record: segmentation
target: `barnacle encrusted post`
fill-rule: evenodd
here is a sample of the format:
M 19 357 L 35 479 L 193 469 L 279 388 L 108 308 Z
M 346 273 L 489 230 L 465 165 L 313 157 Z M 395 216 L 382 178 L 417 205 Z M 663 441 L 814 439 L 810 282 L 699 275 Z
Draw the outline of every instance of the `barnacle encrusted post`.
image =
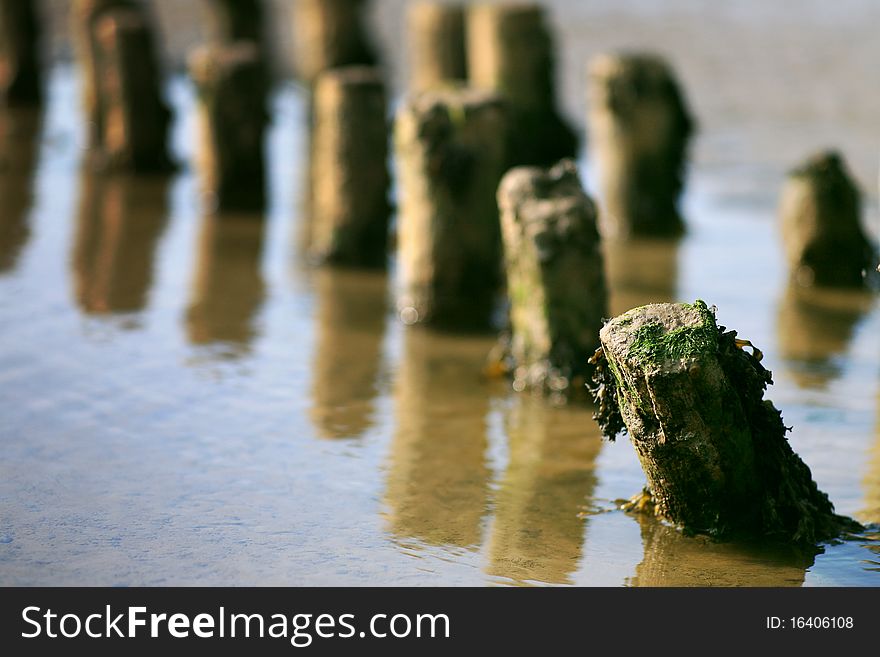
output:
M 659 57 L 643 54 L 602 54 L 591 60 L 589 67 L 590 102 L 588 116 L 588 126 L 592 154 L 598 166 L 605 233 L 622 237 L 637 236 L 667 236 L 682 233 L 684 224 L 676 206 L 683 187 L 688 141 L 693 130 L 693 122 L 682 92 L 670 67 Z
M 501 243 L 496 193 L 504 168 L 504 136 L 506 117 L 503 101 L 493 93 L 467 89 L 444 89 L 417 94 L 404 103 L 397 116 L 394 136 L 400 192 L 398 229 L 398 309 L 402 320 L 407 324 L 428 323 L 460 327 L 487 327 L 501 282 Z
M 801 286 L 862 287 L 875 260 L 872 247 L 861 225 L 861 196 L 847 169 L 841 156 L 834 151 L 817 153 L 790 172 L 783 189 L 780 208 L 783 241 L 792 280 Z
M 555 87 L 555 53 L 552 33 L 543 7 L 533 3 L 478 4 L 469 8 L 467 18 L 467 49 L 469 84 L 477 88 L 498 91 L 509 104 L 510 116 L 508 131 L 508 165 L 550 166 L 560 159 L 576 156 L 579 141 L 575 132 L 557 110 Z
M 803 544 L 817 543 L 858 527 L 854 521 L 835 515 L 829 498 L 817 488 L 810 471 L 790 447 L 780 412 L 762 396 L 772 377 L 755 355 L 747 352 L 736 339 L 736 333 L 717 326 L 713 312 L 701 300 L 691 304 L 654 304 L 634 309 L 608 322 L 600 332 L 602 349 L 593 360 L 597 367 L 595 392 L 601 405 L 597 417 L 605 435 L 612 437 L 625 426 L 646 475 L 655 513 L 691 532 L 706 533 L 722 537 L 762 537 Z
M 190 72 L 198 90 L 198 111 L 200 122 L 200 139 L 198 159 L 202 190 L 208 200 L 208 210 L 216 212 L 243 211 L 260 211 L 265 204 L 264 132 L 269 119 L 266 107 L 266 88 L 263 64 L 258 46 L 252 42 L 243 41 L 228 45 L 208 45 L 196 50 L 190 58 Z
M 351 266 L 384 266 L 387 258 L 387 238 L 390 207 L 388 196 L 390 183 L 387 165 L 389 131 L 386 107 L 385 88 L 379 68 L 352 66 L 333 69 L 318 76 L 313 97 L 313 116 L 310 207 L 310 256 L 318 261 Z
M 595 207 L 582 188 L 575 163 L 571 160 L 564 160 L 549 169 L 520 167 L 510 170 L 502 180 L 498 193 L 510 309 L 510 351 L 515 389 L 530 388 L 556 392 L 583 389 L 588 359 L 599 345 L 598 331 L 607 312 L 607 298 Z
M 41 29 L 36 0 L 0 0 L 0 104 L 11 106 L 37 105 L 42 99 L 42 74 L 40 58 Z
M 465 38 L 465 13 L 463 5 L 442 3 L 435 0 L 425 0 L 410 6 L 408 16 L 410 63 L 410 88 L 415 91 L 435 88 L 457 81 L 461 83 L 467 80 L 467 68 Z

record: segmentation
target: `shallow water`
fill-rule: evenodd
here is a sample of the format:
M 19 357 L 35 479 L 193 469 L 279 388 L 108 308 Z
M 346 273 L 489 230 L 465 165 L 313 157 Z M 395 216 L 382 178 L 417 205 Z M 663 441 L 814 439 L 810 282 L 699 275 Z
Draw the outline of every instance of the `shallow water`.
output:
M 588 406 L 557 407 L 482 377 L 491 336 L 454 336 L 404 328 L 394 316 L 388 275 L 309 269 L 296 253 L 305 146 L 303 96 L 295 86 L 282 83 L 274 100 L 270 150 L 271 202 L 264 218 L 240 217 L 221 222 L 201 214 L 195 179 L 187 168 L 164 180 L 100 179 L 81 171 L 82 139 L 73 70 L 61 63 L 53 69 L 46 112 L 40 119 L 3 116 L 2 153 L 13 154 L 0 176 L 0 584 L 190 585 L 421 584 L 734 585 L 880 585 L 877 545 L 865 539 L 827 547 L 815 557 L 781 549 L 713 544 L 619 512 L 613 501 L 639 491 L 643 476 L 628 441 L 602 442 Z M 803 110 L 794 117 L 785 90 L 755 95 L 752 108 L 727 86 L 711 96 L 711 38 L 679 51 L 700 108 L 715 107 L 697 143 L 684 209 L 691 229 L 679 243 L 640 243 L 607 248 L 613 313 L 650 301 L 703 298 L 718 306 L 719 320 L 759 346 L 776 380 L 769 394 L 795 428 L 790 440 L 841 513 L 880 523 L 880 305 L 875 295 L 808 294 L 788 288 L 775 223 L 775 202 L 794 134 L 805 134 L 803 149 L 823 130 L 856 147 L 853 165 L 862 182 L 873 182 L 878 130 L 857 109 Z M 597 15 L 616 22 L 622 44 L 635 33 L 677 45 L 676 35 L 644 21 L 652 4 L 630 1 L 603 13 L 592 4 L 552 3 L 571 17 L 564 35 L 598 33 Z M 192 88 L 177 76 L 168 87 L 178 118 L 174 146 L 184 162 L 191 153 Z M 750 17 L 725 10 L 733 41 L 751 43 L 778 15 Z M 781 42 L 796 44 L 819 32 L 824 13 L 813 7 Z M 868 48 L 839 34 L 826 49 L 832 63 Z M 705 11 L 681 1 L 679 29 L 688 32 Z M 876 237 L 877 215 L 872 187 L 865 220 Z M 865 108 L 877 107 L 877 85 L 862 90 Z M 729 78 L 733 89 L 748 88 L 748 69 Z M 797 56 L 788 80 L 802 80 Z M 726 93 L 737 111 L 722 112 Z M 876 9 L 850 3 L 875 18 Z

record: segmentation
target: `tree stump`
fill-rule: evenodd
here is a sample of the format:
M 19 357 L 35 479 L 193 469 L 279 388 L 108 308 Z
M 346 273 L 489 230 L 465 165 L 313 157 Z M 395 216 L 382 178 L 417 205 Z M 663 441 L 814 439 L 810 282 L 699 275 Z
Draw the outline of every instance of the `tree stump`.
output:
M 398 309 L 402 320 L 409 325 L 422 322 L 463 327 L 488 327 L 501 281 L 501 246 L 496 193 L 505 163 L 504 136 L 506 127 L 503 101 L 493 93 L 464 89 L 423 92 L 406 101 L 396 118 L 395 141 L 401 198 L 399 210 L 398 243 L 399 282 Z
M 367 67 L 345 67 L 328 71 L 318 77 L 313 100 L 314 116 L 312 144 L 310 211 L 310 255 L 318 261 L 351 266 L 384 266 L 387 258 L 387 238 L 390 207 L 388 196 L 390 181 L 387 167 L 388 145 L 388 127 L 384 86 L 379 69 Z
M 410 61 L 410 88 L 416 91 L 426 90 L 456 82 L 463 83 L 468 78 L 465 39 L 465 17 L 464 6 L 455 4 L 451 5 L 432 1 L 422 1 L 410 7 L 408 17 Z
M 604 233 L 610 236 L 666 236 L 680 234 L 685 227 L 677 206 L 684 182 L 687 146 L 694 124 L 679 86 L 669 66 L 661 58 L 650 55 L 604 55 L 592 59 L 589 68 L 590 99 L 588 122 L 592 153 L 599 168 L 601 199 L 604 209 Z
M 757 537 L 810 545 L 839 536 L 844 531 L 860 528 L 855 521 L 836 515 L 827 496 L 817 488 L 809 469 L 790 447 L 780 412 L 763 396 L 772 376 L 758 361 L 759 352 L 749 354 L 736 339 L 736 333 L 717 326 L 713 312 L 701 301 L 692 304 L 654 304 L 634 309 L 608 322 L 600 332 L 602 348 L 592 360 L 597 367 L 594 391 L 599 407 L 596 417 L 605 435 L 612 438 L 624 428 L 629 434 L 647 478 L 651 503 L 656 514 L 688 531 L 724 537 Z
M 552 34 L 546 24 L 544 9 L 536 4 L 483 4 L 470 7 L 467 18 L 467 47 L 469 84 L 477 88 L 498 91 L 509 103 L 508 146 L 508 167 L 519 165 L 550 166 L 560 159 L 576 156 L 579 138 L 557 111 L 555 88 L 555 58 Z
M 0 0 L 0 104 L 11 106 L 35 105 L 42 101 L 42 75 L 40 57 L 41 30 L 35 0 Z
M 549 170 L 523 167 L 510 170 L 502 180 L 498 192 L 510 308 L 510 352 L 515 390 L 529 388 L 555 392 L 582 390 L 586 379 L 587 361 L 599 345 L 598 332 L 607 313 L 607 298 L 602 257 L 594 204 L 582 188 L 575 163 L 565 159 Z
M 265 170 L 264 133 L 269 119 L 266 107 L 266 90 L 263 66 L 258 47 L 252 42 L 240 42 L 230 45 L 215 45 L 205 46 L 196 51 L 190 59 L 190 72 L 198 90 L 198 110 L 200 122 L 200 136 L 198 160 L 203 192 L 210 210 L 216 212 L 261 211 L 265 204 Z
M 309 84 L 313 84 L 319 74 L 330 69 L 344 66 L 359 65 L 371 66 L 378 63 L 374 48 L 366 32 L 364 16 L 369 0 L 296 0 L 294 7 L 294 41 L 296 48 L 296 75 Z
M 841 156 L 835 152 L 823 152 L 810 157 L 805 163 L 790 172 L 783 189 L 780 207 L 783 240 L 792 279 L 800 286 L 861 287 L 865 285 L 868 273 L 873 269 L 875 253 L 860 223 L 861 209 L 861 196 L 847 169 Z

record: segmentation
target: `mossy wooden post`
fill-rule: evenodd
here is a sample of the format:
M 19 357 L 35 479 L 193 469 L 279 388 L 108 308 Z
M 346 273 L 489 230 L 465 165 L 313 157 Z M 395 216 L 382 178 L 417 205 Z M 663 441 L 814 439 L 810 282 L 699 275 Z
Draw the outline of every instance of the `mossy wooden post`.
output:
M 368 0 L 295 0 L 293 16 L 294 24 L 294 42 L 296 49 L 296 69 L 298 77 L 311 85 L 319 74 L 331 68 L 353 65 L 374 65 L 377 60 L 374 48 L 366 33 L 365 14 L 369 4 Z
M 552 33 L 547 25 L 544 9 L 538 4 L 480 4 L 469 8 L 467 19 L 467 50 L 469 83 L 476 88 L 493 90 L 502 94 L 510 106 L 508 166 L 523 165 L 550 166 L 560 159 L 576 156 L 579 138 L 557 111 L 555 88 L 555 57 Z
M 685 227 L 678 209 L 678 202 L 684 183 L 687 147 L 694 125 L 682 92 L 669 66 L 659 57 L 641 54 L 625 55 L 604 54 L 594 58 L 589 65 L 590 98 L 588 124 L 592 154 L 598 166 L 605 233 L 611 236 L 666 236 L 680 234 Z
M 787 440 L 781 413 L 762 396 L 771 379 L 770 372 L 736 340 L 736 333 L 718 326 L 712 311 L 701 300 L 693 304 L 655 304 L 636 308 L 610 321 L 600 331 L 602 349 L 593 360 L 597 368 L 594 392 L 600 405 L 597 416 L 604 433 L 611 438 L 624 428 L 629 434 L 647 478 L 651 499 L 656 514 L 690 531 L 728 537 L 759 537 L 810 545 L 859 527 L 854 521 L 835 515 L 829 498 L 817 488 L 807 465 L 795 454 Z
M 205 46 L 194 52 L 190 60 L 190 72 L 198 90 L 198 106 L 201 136 L 198 159 L 203 191 L 210 209 L 218 212 L 241 211 L 259 211 L 265 206 L 265 191 L 264 134 L 268 120 L 264 71 L 258 46 L 252 42 L 240 42 L 230 45 L 215 45 Z
M 40 23 L 37 13 L 36 0 L 0 0 L 0 103 L 10 106 L 37 105 L 42 99 L 42 75 L 40 57 Z
M 384 266 L 386 261 L 388 222 L 390 211 L 388 196 L 390 180 L 387 168 L 388 130 L 384 84 L 379 69 L 355 66 L 335 69 L 321 74 L 317 79 L 313 101 L 312 169 L 311 179 L 310 255 L 318 261 L 355 266 Z
M 515 389 L 533 388 L 556 392 L 583 390 L 588 359 L 599 346 L 598 332 L 607 313 L 607 298 L 595 207 L 581 186 L 575 162 L 564 160 L 550 169 L 520 167 L 510 170 L 501 181 L 498 193 L 510 309 L 511 338 L 510 347 Z
M 789 173 L 781 197 L 780 210 L 783 240 L 792 280 L 802 286 L 862 287 L 875 263 L 873 250 L 861 225 L 861 196 L 847 169 L 841 156 L 835 152 L 823 152 L 815 155 Z
M 416 91 L 429 89 L 449 84 L 456 81 L 463 82 L 468 79 L 465 40 L 465 11 L 463 5 L 442 3 L 431 0 L 423 0 L 410 7 L 408 17 L 410 61 L 410 88 Z
M 501 245 L 496 193 L 504 168 L 505 155 L 504 140 L 506 125 L 503 101 L 494 93 L 467 89 L 447 89 L 417 94 L 404 103 L 396 118 L 395 141 L 401 198 L 398 219 L 398 308 L 402 320 L 407 324 L 428 323 L 476 327 L 488 325 L 501 278 Z

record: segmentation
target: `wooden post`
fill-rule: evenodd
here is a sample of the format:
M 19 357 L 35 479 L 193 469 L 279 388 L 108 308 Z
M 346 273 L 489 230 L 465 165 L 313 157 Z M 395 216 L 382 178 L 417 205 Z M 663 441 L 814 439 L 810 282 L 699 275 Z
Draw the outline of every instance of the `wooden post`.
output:
M 415 91 L 425 90 L 456 83 L 464 83 L 468 78 L 465 39 L 465 11 L 462 5 L 441 3 L 432 0 L 418 2 L 410 7 L 408 15 L 410 61 L 410 88 Z
M 354 65 L 374 65 L 377 61 L 375 51 L 366 33 L 364 15 L 368 6 L 368 0 L 295 0 L 294 11 L 294 40 L 296 48 L 296 68 L 298 76 L 309 84 L 313 83 L 320 73 L 333 68 Z
M 74 17 L 77 28 L 80 56 L 84 80 L 84 93 L 90 126 L 90 143 L 95 164 L 100 168 L 141 172 L 166 170 L 170 165 L 166 144 L 170 113 L 162 97 L 161 83 L 150 24 L 140 4 L 107 0 L 78 0 L 74 5 Z
M 792 279 L 800 286 L 863 287 L 875 265 L 875 253 L 861 225 L 861 196 L 847 169 L 842 157 L 837 152 L 823 152 L 810 157 L 805 163 L 791 171 L 783 189 L 780 207 L 783 240 Z
M 496 192 L 504 167 L 505 158 L 504 139 L 506 123 L 503 101 L 494 93 L 463 89 L 425 92 L 408 99 L 398 113 L 395 130 L 395 147 L 398 165 L 400 193 L 398 246 L 399 280 L 398 307 L 401 318 L 407 325 L 423 322 L 461 326 L 487 326 L 501 281 L 501 247 Z
M 780 412 L 762 398 L 772 375 L 736 339 L 736 333 L 717 326 L 713 312 L 701 300 L 693 304 L 655 304 L 637 308 L 609 321 L 600 332 L 602 349 L 593 360 L 597 368 L 594 392 L 599 403 L 597 417 L 605 435 L 612 438 L 623 428 L 628 432 L 648 480 L 649 504 L 657 515 L 690 531 L 726 537 L 755 537 L 810 545 L 859 527 L 853 520 L 835 515 L 829 498 L 817 488 L 809 469 L 790 447 Z
M 142 4 L 134 0 L 74 0 L 71 13 L 72 27 L 83 83 L 83 96 L 89 128 L 88 137 L 94 163 L 97 167 L 142 172 L 164 170 L 170 167 L 166 144 L 170 113 L 163 99 L 160 74 L 150 20 Z
M 42 99 L 42 75 L 40 57 L 41 31 L 35 0 L 0 0 L 0 103 L 11 106 L 26 105 L 37 105 Z
M 314 113 L 311 172 L 310 223 L 310 255 L 318 261 L 351 266 L 384 266 L 387 258 L 387 238 L 390 209 L 388 198 L 390 181 L 387 168 L 388 130 L 384 85 L 378 69 L 367 67 L 346 67 L 328 71 L 318 77 L 313 100 Z
M 547 26 L 544 9 L 538 4 L 479 4 L 469 8 L 467 20 L 467 47 L 469 82 L 474 87 L 497 91 L 508 101 L 510 108 L 508 139 L 508 166 L 523 165 L 550 166 L 560 159 L 575 156 L 578 148 L 578 137 L 556 109 L 555 76 L 555 57 L 552 34 Z
M 205 215 L 202 220 L 192 298 L 186 313 L 186 325 L 190 342 L 196 345 L 209 345 L 219 349 L 219 356 L 234 357 L 246 354 L 258 332 L 255 317 L 259 311 L 265 295 L 265 284 L 260 270 L 265 228 L 263 223 L 247 215 L 232 215 L 221 217 Z
M 261 211 L 265 204 L 264 132 L 268 119 L 264 71 L 258 47 L 252 42 L 239 42 L 231 45 L 202 47 L 193 54 L 190 61 L 190 71 L 198 89 L 200 128 L 201 135 L 198 161 L 204 196 L 209 199 L 208 208 L 215 212 Z
M 524 167 L 511 169 L 501 181 L 498 194 L 510 305 L 511 342 L 510 347 L 515 390 L 538 389 L 555 393 L 584 391 L 589 359 L 599 345 L 598 332 L 607 313 L 607 297 L 595 206 L 582 188 L 575 163 L 565 159 L 550 170 Z
M 588 122 L 592 155 L 598 164 L 604 221 L 603 233 L 612 236 L 668 236 L 683 233 L 684 224 L 677 206 L 684 182 L 687 145 L 693 129 L 693 121 L 672 71 L 661 58 L 650 55 L 605 55 L 594 57 L 589 66 L 590 100 Z

